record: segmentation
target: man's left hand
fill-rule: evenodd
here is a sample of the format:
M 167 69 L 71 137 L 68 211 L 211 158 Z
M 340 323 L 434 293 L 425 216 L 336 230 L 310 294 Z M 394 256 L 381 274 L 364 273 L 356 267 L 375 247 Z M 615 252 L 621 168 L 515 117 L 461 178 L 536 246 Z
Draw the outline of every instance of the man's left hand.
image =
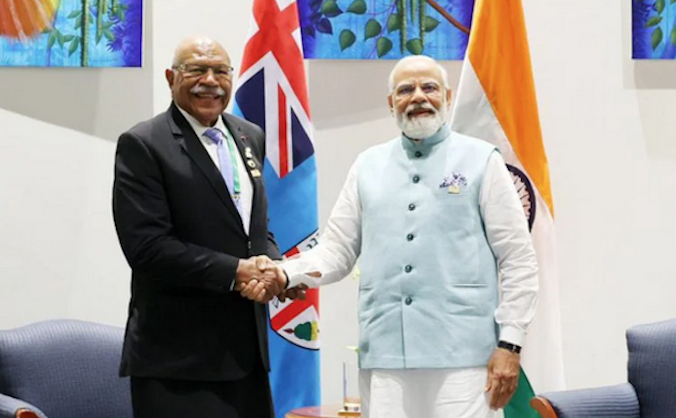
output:
M 487 385 L 485 389 L 490 395 L 490 405 L 491 409 L 495 410 L 503 408 L 507 405 L 514 394 L 517 388 L 520 371 L 520 355 L 498 347 L 493 354 L 488 364 L 488 372 Z
M 281 302 L 285 302 L 287 298 L 293 300 L 297 299 L 302 300 L 306 300 L 307 286 L 301 283 L 300 285 L 286 290 L 281 293 L 278 297 Z

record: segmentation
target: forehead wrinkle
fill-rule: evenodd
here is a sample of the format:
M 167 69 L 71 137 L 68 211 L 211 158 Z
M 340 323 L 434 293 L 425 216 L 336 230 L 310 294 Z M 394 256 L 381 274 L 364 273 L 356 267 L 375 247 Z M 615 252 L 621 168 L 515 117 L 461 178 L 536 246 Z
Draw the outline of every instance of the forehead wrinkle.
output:
M 175 55 L 175 65 L 182 62 L 187 62 L 188 60 L 203 61 L 218 61 L 227 65 L 230 65 L 230 58 L 225 49 L 218 43 L 208 38 L 192 38 L 183 41 L 177 48 Z
M 194 62 L 195 61 L 202 62 L 206 61 L 211 62 L 217 62 L 223 65 L 229 65 L 229 60 L 224 56 L 216 52 L 208 51 L 207 53 L 195 52 L 191 54 L 185 61 L 186 63 L 189 60 Z
M 429 57 L 425 56 L 412 56 L 404 58 L 397 63 L 390 74 L 390 90 L 395 89 L 403 80 L 421 78 L 433 79 L 441 85 L 448 88 L 445 71 L 436 61 Z

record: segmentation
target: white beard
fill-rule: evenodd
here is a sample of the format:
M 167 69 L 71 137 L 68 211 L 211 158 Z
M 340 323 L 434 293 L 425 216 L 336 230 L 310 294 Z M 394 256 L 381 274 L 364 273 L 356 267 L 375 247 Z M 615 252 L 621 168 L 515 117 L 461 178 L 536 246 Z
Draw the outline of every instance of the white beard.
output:
M 406 136 L 412 139 L 423 139 L 431 136 L 441 129 L 447 119 L 448 113 L 445 99 L 442 104 L 441 111 L 437 111 L 431 104 L 427 103 L 420 105 L 409 105 L 404 112 L 396 114 L 397 125 Z M 432 111 L 433 115 L 426 115 L 410 118 L 405 115 L 415 109 L 424 109 Z

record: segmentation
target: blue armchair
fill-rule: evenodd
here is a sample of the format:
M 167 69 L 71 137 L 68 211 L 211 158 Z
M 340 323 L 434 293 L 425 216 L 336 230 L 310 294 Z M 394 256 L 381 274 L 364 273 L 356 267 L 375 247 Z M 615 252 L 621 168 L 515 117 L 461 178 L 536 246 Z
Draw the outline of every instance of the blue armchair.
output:
M 676 319 L 632 327 L 626 333 L 629 354 L 628 369 L 628 383 L 613 386 L 590 389 L 546 393 L 538 396 L 532 400 L 531 404 L 543 418 L 671 418 L 676 417 Z
M 55 320 L 33 324 L 15 329 L 0 331 L 0 418 L 132 418 L 131 399 L 129 389 L 129 380 L 118 378 L 118 367 L 124 330 L 116 327 L 74 320 Z

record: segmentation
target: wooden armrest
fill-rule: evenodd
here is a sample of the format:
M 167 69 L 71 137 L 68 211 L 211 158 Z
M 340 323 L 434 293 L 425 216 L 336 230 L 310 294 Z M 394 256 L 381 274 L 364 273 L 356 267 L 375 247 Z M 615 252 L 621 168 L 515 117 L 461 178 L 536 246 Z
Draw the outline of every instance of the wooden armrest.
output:
M 558 416 L 554 409 L 548 400 L 539 396 L 537 396 L 530 400 L 530 405 L 539 413 L 542 418 L 558 418 Z
M 21 409 L 16 412 L 16 418 L 39 418 L 39 416 L 35 413 L 34 412 L 27 409 Z

